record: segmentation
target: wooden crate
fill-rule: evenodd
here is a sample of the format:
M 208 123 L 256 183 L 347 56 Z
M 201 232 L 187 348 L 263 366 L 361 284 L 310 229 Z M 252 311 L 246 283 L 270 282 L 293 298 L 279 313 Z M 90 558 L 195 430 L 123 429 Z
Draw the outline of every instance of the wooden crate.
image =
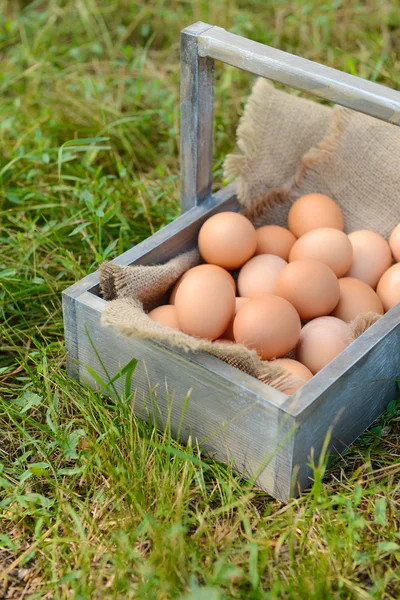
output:
M 233 463 L 236 470 L 250 478 L 276 498 L 286 501 L 311 482 L 310 454 L 317 460 L 327 435 L 330 431 L 329 452 L 341 452 L 379 416 L 396 393 L 395 377 L 400 374 L 400 303 L 391 310 L 297 392 L 291 398 L 205 353 L 186 353 L 149 339 L 124 339 L 111 329 L 100 327 L 100 317 L 107 303 L 99 295 L 98 272 L 94 272 L 63 292 L 63 303 L 68 372 L 73 377 L 96 388 L 96 383 L 87 370 L 87 365 L 104 377 L 104 366 L 111 377 L 135 356 L 139 362 L 133 378 L 137 391 L 133 410 L 144 419 L 156 419 L 160 428 L 168 420 L 174 435 L 185 441 L 190 436 L 217 459 Z M 234 185 L 228 186 L 215 194 L 211 193 L 213 98 L 213 79 L 214 61 L 218 60 L 400 126 L 400 93 L 387 88 L 260 44 L 203 23 L 197 23 L 181 32 L 181 149 L 182 215 L 166 227 L 113 261 L 119 265 L 162 263 L 195 246 L 200 225 L 211 215 L 221 211 L 238 209 Z

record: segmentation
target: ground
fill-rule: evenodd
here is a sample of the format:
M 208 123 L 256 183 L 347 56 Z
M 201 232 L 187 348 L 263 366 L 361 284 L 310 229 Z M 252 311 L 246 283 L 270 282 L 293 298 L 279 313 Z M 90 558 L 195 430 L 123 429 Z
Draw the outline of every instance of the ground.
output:
M 326 471 L 323 463 L 315 467 L 313 488 L 286 507 L 239 478 L 230 469 L 201 456 L 194 447 L 177 445 L 166 432 L 156 432 L 135 418 L 124 398 L 105 399 L 72 381 L 66 375 L 60 293 L 66 287 L 170 221 L 179 213 L 179 30 L 199 19 L 282 49 L 396 88 L 400 85 L 400 4 L 384 0 L 312 1 L 301 0 L 266 2 L 231 0 L 198 1 L 130 0 L 58 0 L 23 2 L 0 0 L 0 47 L 2 66 L 0 77 L 1 180 L 0 247 L 0 598 L 155 599 L 185 598 L 194 600 L 251 599 L 394 599 L 400 597 L 400 463 L 400 404 L 392 403 L 384 417 L 352 447 L 333 469 Z M 253 79 L 236 69 L 217 66 L 216 91 L 214 186 L 221 187 L 223 157 L 234 148 L 236 127 Z

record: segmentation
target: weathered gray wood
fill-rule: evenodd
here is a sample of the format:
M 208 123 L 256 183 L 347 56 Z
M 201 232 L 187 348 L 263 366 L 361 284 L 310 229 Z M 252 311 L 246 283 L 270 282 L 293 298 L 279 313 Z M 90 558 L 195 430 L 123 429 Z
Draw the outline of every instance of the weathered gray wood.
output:
M 306 92 L 313 95 L 389 122 L 400 126 L 400 93 L 385 86 L 366 80 L 256 42 L 228 32 L 218 27 L 212 27 L 199 34 L 198 41 L 198 52 L 201 57 L 209 57 L 272 80 Z
M 198 57 L 198 36 L 212 26 L 201 23 L 197 23 L 181 31 L 181 122 L 180 145 L 181 177 L 181 208 L 183 213 L 204 201 L 211 196 L 212 188 L 212 146 L 213 124 L 214 72 L 214 61 L 207 57 Z
M 75 298 L 67 293 L 63 292 L 62 302 L 64 326 L 64 333 L 67 357 L 66 358 L 66 367 L 69 376 L 75 379 L 79 379 L 79 373 L 77 368 L 78 354 L 78 341 L 77 330 L 76 307 L 76 303 Z
M 110 328 L 102 328 L 99 321 L 105 302 L 88 291 L 76 300 L 76 318 L 78 335 L 80 380 L 96 388 L 96 383 L 85 368 L 89 364 L 104 380 L 105 374 L 93 348 L 92 343 L 105 365 L 110 378 L 134 357 L 140 359 L 132 381 L 135 389 L 134 411 L 142 418 L 150 421 L 156 413 L 159 428 L 163 429 L 168 418 L 174 437 L 181 430 L 181 439 L 187 440 L 189 436 L 218 460 L 233 463 L 236 470 L 250 478 L 254 477 L 259 485 L 281 500 L 287 500 L 290 492 L 290 478 L 292 454 L 294 419 L 279 408 L 278 403 L 285 398 L 284 394 L 227 365 L 223 362 L 207 354 L 186 353 L 151 340 L 123 338 Z M 185 411 L 185 401 L 189 392 L 191 398 Z M 233 382 L 232 372 L 238 375 Z
M 312 447 L 318 459 L 328 430 L 332 428 L 331 440 L 327 450 L 333 454 L 342 452 L 366 429 L 370 426 L 385 409 L 390 401 L 398 396 L 396 377 L 400 377 L 400 304 L 398 304 L 313 378 L 299 393 L 297 399 L 293 397 L 283 404 L 296 418 L 298 427 L 295 438 L 294 451 L 294 468 L 297 473 L 297 484 L 303 488 L 310 484 L 311 470 L 307 465 Z

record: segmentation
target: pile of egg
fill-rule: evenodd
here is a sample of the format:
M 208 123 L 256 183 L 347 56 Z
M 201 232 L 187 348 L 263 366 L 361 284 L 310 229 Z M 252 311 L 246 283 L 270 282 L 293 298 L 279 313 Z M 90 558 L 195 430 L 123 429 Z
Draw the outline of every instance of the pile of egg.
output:
M 349 323 L 358 316 L 371 312 L 382 314 L 400 301 L 400 223 L 393 231 L 388 242 L 374 231 L 361 230 L 345 235 L 343 214 L 339 206 L 329 197 L 317 193 L 304 196 L 295 201 L 288 212 L 288 229 L 271 224 L 256 229 L 246 217 L 234 212 L 222 212 L 210 217 L 201 227 L 198 239 L 199 251 L 205 263 L 189 270 L 178 280 L 172 291 L 169 305 L 160 306 L 149 313 L 150 317 L 161 324 L 200 338 L 242 344 L 257 351 L 262 360 L 274 360 L 302 381 L 299 387 L 327 364 L 349 344 Z M 294 349 L 296 360 L 284 358 Z M 234 271 L 238 283 L 229 271 Z

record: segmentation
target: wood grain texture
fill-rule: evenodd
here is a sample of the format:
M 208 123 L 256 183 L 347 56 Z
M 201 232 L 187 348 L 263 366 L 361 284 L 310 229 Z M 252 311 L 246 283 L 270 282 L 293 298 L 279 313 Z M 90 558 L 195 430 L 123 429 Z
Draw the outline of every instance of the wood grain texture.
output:
M 202 23 L 197 23 L 181 31 L 181 113 L 180 142 L 181 184 L 181 210 L 184 212 L 204 201 L 212 195 L 212 159 L 213 125 L 214 83 L 214 61 L 208 57 L 199 57 L 198 50 L 198 36 L 212 26 Z
M 280 409 L 276 402 L 267 401 L 269 396 L 274 395 L 280 399 L 286 398 L 283 394 L 262 384 L 253 378 L 206 354 L 185 353 L 154 341 L 134 338 L 125 339 L 109 328 L 102 328 L 99 320 L 104 304 L 103 300 L 88 292 L 76 300 L 80 380 L 94 387 L 98 386 L 85 367 L 89 365 L 104 379 L 105 374 L 92 346 L 96 348 L 111 378 L 135 356 L 139 361 L 133 380 L 136 395 L 133 405 L 135 413 L 147 421 L 156 419 L 157 426 L 162 430 L 168 421 L 175 437 L 181 432 L 180 438 L 185 442 L 189 436 L 210 454 L 219 460 L 232 463 L 237 471 L 249 478 L 254 478 L 257 484 L 282 501 L 289 499 L 294 425 L 294 419 Z M 190 399 L 184 411 L 185 401 L 189 393 Z M 238 376 L 232 381 L 232 371 Z
M 198 36 L 199 55 L 203 57 L 210 57 L 266 78 L 306 92 L 315 96 L 378 118 L 396 125 L 400 125 L 400 93 L 387 87 L 334 69 L 230 33 L 219 27 L 214 27 L 205 31 Z
M 62 302 L 64 326 L 64 333 L 66 349 L 66 366 L 68 375 L 75 379 L 79 379 L 79 371 L 77 367 L 78 355 L 78 339 L 77 330 L 76 307 L 76 299 L 73 295 L 63 292 L 62 298 Z

